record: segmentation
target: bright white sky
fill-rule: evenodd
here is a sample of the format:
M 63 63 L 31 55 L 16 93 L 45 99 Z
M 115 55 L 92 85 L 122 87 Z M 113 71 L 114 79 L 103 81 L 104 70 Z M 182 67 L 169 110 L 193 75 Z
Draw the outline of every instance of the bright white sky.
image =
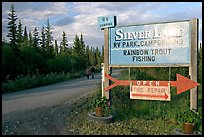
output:
M 32 30 L 37 27 L 40 35 L 42 26 L 46 24 L 48 17 L 52 28 L 53 37 L 60 43 L 62 39 L 62 32 L 65 31 L 69 42 L 69 45 L 72 46 L 76 33 L 79 37 L 82 32 L 84 38 L 85 44 L 93 47 L 97 47 L 101 48 L 104 42 L 104 35 L 103 31 L 98 28 L 97 23 L 97 18 L 101 16 L 113 14 L 117 16 L 117 25 L 119 26 L 123 25 L 123 26 L 136 24 L 149 23 L 161 22 L 183 20 L 188 20 L 194 18 L 199 18 L 199 41 L 202 42 L 202 2 L 13 2 L 17 17 L 21 20 L 22 24 L 27 27 L 27 31 Z M 2 39 L 5 38 L 8 32 L 7 27 L 8 23 L 8 19 L 7 19 L 10 8 L 11 2 L 2 2 Z M 15 23 L 18 24 L 18 21 Z

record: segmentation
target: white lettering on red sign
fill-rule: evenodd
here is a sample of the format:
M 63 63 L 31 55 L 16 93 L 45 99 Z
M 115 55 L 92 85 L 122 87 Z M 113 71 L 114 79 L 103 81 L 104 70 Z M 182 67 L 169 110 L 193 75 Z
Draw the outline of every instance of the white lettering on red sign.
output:
M 159 86 L 159 81 L 136 81 L 136 86 Z

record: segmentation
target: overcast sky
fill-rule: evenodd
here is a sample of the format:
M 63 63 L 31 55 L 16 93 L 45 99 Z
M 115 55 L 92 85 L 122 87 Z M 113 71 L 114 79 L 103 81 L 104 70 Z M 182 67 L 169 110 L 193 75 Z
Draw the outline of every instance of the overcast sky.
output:
M 76 35 L 80 36 L 81 32 L 84 37 L 85 44 L 94 47 L 99 46 L 100 49 L 104 42 L 104 32 L 98 28 L 97 23 L 97 18 L 101 16 L 113 14 L 117 16 L 117 25 L 119 26 L 124 25 L 122 26 L 137 24 L 150 23 L 171 21 L 184 20 L 195 18 L 199 18 L 199 41 L 202 42 L 202 2 L 13 2 L 17 17 L 22 21 L 23 27 L 26 26 L 28 31 L 34 29 L 34 27 L 37 27 L 40 34 L 43 25 L 45 26 L 49 17 L 52 32 L 54 39 L 61 43 L 62 37 L 62 32 L 65 31 L 70 45 L 72 44 Z M 5 38 L 8 32 L 7 27 L 8 23 L 8 19 L 7 19 L 10 8 L 11 2 L 2 2 L 2 39 Z

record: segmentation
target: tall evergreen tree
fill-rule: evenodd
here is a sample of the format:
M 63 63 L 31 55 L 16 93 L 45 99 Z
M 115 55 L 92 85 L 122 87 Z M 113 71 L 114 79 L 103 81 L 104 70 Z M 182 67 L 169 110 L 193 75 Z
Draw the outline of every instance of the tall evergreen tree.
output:
M 81 47 L 82 51 L 81 52 L 83 53 L 81 53 L 85 59 L 86 56 L 85 53 L 85 44 L 82 33 L 81 32 L 80 43 Z
M 79 37 L 76 35 L 75 37 L 73 49 L 73 54 L 79 57 L 80 56 L 81 48 Z
M 33 44 L 33 39 L 31 31 L 29 31 L 29 46 L 32 46 Z
M 85 52 L 84 47 L 83 49 L 79 38 L 77 35 L 75 37 L 73 49 L 73 54 L 75 58 L 76 56 L 77 61 L 77 65 L 75 67 L 79 70 L 85 69 L 86 67 L 87 62 L 86 61 L 85 56 Z
M 20 46 L 23 42 L 23 37 L 22 33 L 23 33 L 21 20 L 19 20 L 19 23 L 17 29 L 17 45 L 19 45 Z
M 11 53 L 9 57 L 10 59 L 6 61 L 9 66 L 9 67 L 5 68 L 10 70 L 11 71 L 7 74 L 11 75 L 12 79 L 13 79 L 19 75 L 20 73 L 21 75 L 22 68 L 21 68 L 23 64 L 22 60 L 21 59 L 20 50 L 18 46 L 18 37 L 16 21 L 18 19 L 15 13 L 14 6 L 15 5 L 11 4 L 11 8 L 9 13 L 8 16 L 8 24 L 7 29 L 8 27 L 8 33 L 7 37 L 8 37 L 10 41 L 9 42 L 10 45 L 12 50 L 12 55 Z
M 95 65 L 100 65 L 101 63 L 101 59 L 100 52 L 97 46 L 96 48 L 95 53 L 95 57 L 96 61 L 95 59 Z
M 48 58 L 52 58 L 54 54 L 54 50 L 52 42 L 53 39 L 51 29 L 50 23 L 48 18 L 47 23 L 47 25 L 45 31 L 45 37 L 46 35 L 45 44 L 47 56 Z
M 94 66 L 96 61 L 94 60 L 96 60 L 95 57 L 94 53 L 94 49 L 95 48 L 91 47 L 89 55 L 90 59 L 89 61 L 91 66 Z
M 58 47 L 57 40 L 55 40 L 55 56 L 59 55 L 58 54 Z
M 8 25 L 7 27 L 9 32 L 8 33 L 7 37 L 11 38 L 10 39 L 10 45 L 16 48 L 17 50 L 17 28 L 16 23 L 15 23 L 18 18 L 17 17 L 15 13 L 14 6 L 14 4 L 11 4 L 10 14 L 9 12 L 8 16 L 10 17 L 6 18 L 10 21 L 8 21 Z
M 45 55 L 46 48 L 45 41 L 46 43 L 45 32 L 45 28 L 46 27 L 42 26 L 41 35 L 40 43 L 41 49 L 43 54 Z
M 82 33 L 81 32 L 80 41 L 81 53 L 81 57 L 83 60 L 83 62 L 85 62 L 86 66 L 88 61 L 86 54 L 85 49 L 85 44 Z
M 24 46 L 28 46 L 28 35 L 26 26 L 24 27 L 24 31 L 23 38 Z
M 33 31 L 33 46 L 37 49 L 38 48 L 39 40 L 38 31 L 36 26 Z
M 82 33 L 81 32 L 80 43 L 82 47 L 82 49 L 85 49 L 85 43 L 84 42 Z
M 65 53 L 67 51 L 68 41 L 66 35 L 67 34 L 63 31 L 62 37 L 62 41 L 60 46 L 61 48 L 60 49 L 60 53 Z
M 87 45 L 86 48 L 85 52 L 87 61 L 87 64 L 85 65 L 90 66 L 90 52 L 89 45 Z

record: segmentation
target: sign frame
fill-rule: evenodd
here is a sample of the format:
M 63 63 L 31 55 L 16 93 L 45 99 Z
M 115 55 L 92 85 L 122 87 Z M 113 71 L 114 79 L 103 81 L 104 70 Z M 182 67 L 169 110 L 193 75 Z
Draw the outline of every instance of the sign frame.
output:
M 191 26 L 190 21 L 192 20 L 178 20 L 176 21 L 161 22 L 149 23 L 141 24 L 131 25 L 123 26 L 125 25 L 114 27 L 115 28 L 110 28 L 109 31 L 109 63 L 110 61 L 109 66 L 114 68 L 131 67 L 183 67 L 181 66 L 185 67 L 189 67 L 191 63 Z M 188 44 L 188 48 L 187 50 L 189 51 L 188 55 L 189 53 L 188 58 L 187 56 L 189 62 L 187 63 L 173 63 L 167 64 L 163 63 L 155 64 L 136 64 L 138 63 L 134 64 L 117 64 L 111 63 L 112 58 L 111 53 L 111 45 L 113 41 L 112 42 L 111 35 L 111 30 L 114 29 L 126 27 L 126 28 L 131 27 L 136 27 L 140 26 L 142 27 L 146 25 L 148 26 L 149 25 L 164 25 L 168 23 L 184 23 L 182 22 L 188 23 L 188 33 L 187 37 L 189 37 L 187 44 Z M 142 48 L 137 48 L 140 49 Z

